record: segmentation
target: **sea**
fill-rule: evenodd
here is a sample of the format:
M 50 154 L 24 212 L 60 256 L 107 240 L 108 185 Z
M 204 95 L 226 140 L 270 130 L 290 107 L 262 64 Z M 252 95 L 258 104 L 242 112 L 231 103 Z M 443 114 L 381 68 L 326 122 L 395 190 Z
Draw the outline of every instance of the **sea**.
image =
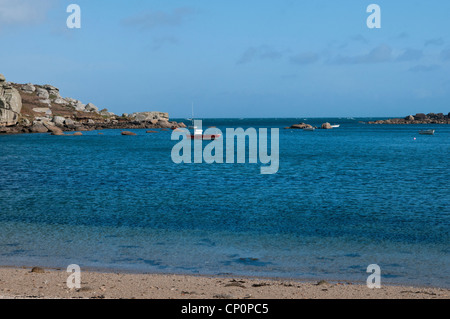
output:
M 84 136 L 53 136 L 46 134 L 27 134 L 0 137 L 0 266 L 38 266 L 64 269 L 71 264 L 77 264 L 84 270 L 142 273 L 156 273 L 279 278 L 302 281 L 322 280 L 365 283 L 369 275 L 368 266 L 375 264 L 381 268 L 381 283 L 450 288 L 450 125 L 368 125 L 369 118 L 309 118 L 265 119 L 203 119 L 203 127 L 214 126 L 226 134 L 226 128 L 279 128 L 279 171 L 275 174 L 261 174 L 261 163 L 174 163 L 171 156 L 172 149 L 178 142 L 171 139 L 172 130 L 146 134 L 146 130 L 132 130 L 138 136 L 121 136 L 120 130 L 82 132 Z M 340 124 L 339 128 L 310 132 L 283 128 L 302 122 L 318 126 L 323 123 Z M 419 130 L 436 129 L 435 135 L 419 135 Z

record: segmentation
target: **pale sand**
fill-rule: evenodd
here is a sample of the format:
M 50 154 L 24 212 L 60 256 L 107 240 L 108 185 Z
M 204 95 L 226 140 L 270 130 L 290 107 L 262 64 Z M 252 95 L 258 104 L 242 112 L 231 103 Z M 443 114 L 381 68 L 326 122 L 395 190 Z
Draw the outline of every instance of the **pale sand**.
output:
M 391 286 L 383 286 L 379 289 L 370 289 L 364 285 L 345 282 L 322 283 L 318 285 L 317 282 L 311 283 L 282 280 L 243 278 L 148 274 L 127 274 L 92 272 L 81 272 L 82 285 L 80 290 L 67 288 L 66 281 L 69 274 L 62 270 L 47 270 L 43 273 L 30 273 L 31 269 L 15 268 L 0 268 L 0 299 L 25 299 L 29 298 L 56 299 L 102 298 L 111 299 L 125 298 L 148 299 L 309 299 L 367 299 L 387 298 L 392 299 L 448 299 L 450 295 L 450 290 L 438 288 L 426 288 Z

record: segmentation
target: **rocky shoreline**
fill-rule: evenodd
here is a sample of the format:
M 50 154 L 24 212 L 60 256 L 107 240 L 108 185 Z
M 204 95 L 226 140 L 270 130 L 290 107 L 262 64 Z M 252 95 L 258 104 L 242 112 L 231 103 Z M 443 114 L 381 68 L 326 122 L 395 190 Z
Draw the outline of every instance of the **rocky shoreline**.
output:
M 365 122 L 359 122 L 362 124 L 450 124 L 450 112 L 446 115 L 443 113 L 430 113 L 426 114 L 422 113 L 418 113 L 415 115 L 410 115 L 403 118 L 398 118 L 382 120 L 373 121 Z M 313 126 L 309 124 L 303 123 L 294 124 L 289 127 L 285 127 L 285 129 L 303 130 L 320 129 L 331 129 L 334 127 L 329 123 L 324 123 L 319 127 Z
M 105 109 L 100 109 L 92 103 L 85 104 L 76 99 L 62 97 L 58 88 L 50 85 L 22 84 L 7 82 L 5 77 L 0 73 L 0 134 L 45 133 L 51 133 L 55 135 L 62 135 L 66 132 L 74 132 L 111 129 L 152 129 L 156 128 L 173 129 L 186 127 L 185 123 L 178 123 L 174 121 L 170 121 L 168 113 L 158 112 L 140 112 L 128 114 L 117 115 Z
M 418 113 L 415 115 L 410 115 L 404 118 L 398 118 L 383 120 L 371 121 L 367 124 L 450 124 L 450 111 L 447 115 L 440 113 L 430 113 L 426 114 L 422 113 Z

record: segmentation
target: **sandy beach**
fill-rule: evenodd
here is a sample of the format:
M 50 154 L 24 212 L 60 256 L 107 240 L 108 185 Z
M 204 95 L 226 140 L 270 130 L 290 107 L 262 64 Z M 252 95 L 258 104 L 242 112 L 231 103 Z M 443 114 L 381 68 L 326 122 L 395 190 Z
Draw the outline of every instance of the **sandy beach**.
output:
M 381 299 L 448 299 L 450 295 L 450 290 L 438 288 L 426 288 L 399 286 L 383 286 L 379 289 L 370 289 L 361 284 L 353 284 L 349 282 L 301 282 L 284 280 L 226 277 L 216 277 L 177 275 L 82 272 L 81 277 L 82 282 L 81 289 L 69 289 L 66 284 L 69 274 L 63 270 L 53 270 L 45 269 L 45 273 L 37 273 L 31 272 L 31 268 L 5 268 L 0 268 L 0 299 Z

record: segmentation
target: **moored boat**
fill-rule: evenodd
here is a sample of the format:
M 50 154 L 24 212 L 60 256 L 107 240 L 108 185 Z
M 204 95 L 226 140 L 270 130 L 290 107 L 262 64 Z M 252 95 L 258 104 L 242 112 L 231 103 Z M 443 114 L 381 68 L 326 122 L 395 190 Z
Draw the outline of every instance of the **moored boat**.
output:
M 213 140 L 217 139 L 221 137 L 221 134 L 203 134 L 203 130 L 197 128 L 195 129 L 194 130 L 194 134 L 192 134 L 186 135 L 193 140 L 197 139 L 204 140 Z
M 435 131 L 436 130 L 421 130 L 420 132 L 419 130 L 419 134 L 424 135 L 434 135 Z
M 194 106 L 192 102 L 192 125 L 188 128 L 193 130 L 193 134 L 187 134 L 187 137 L 193 140 L 213 140 L 217 139 L 221 137 L 221 134 L 203 134 L 203 130 L 196 125 L 194 118 Z

